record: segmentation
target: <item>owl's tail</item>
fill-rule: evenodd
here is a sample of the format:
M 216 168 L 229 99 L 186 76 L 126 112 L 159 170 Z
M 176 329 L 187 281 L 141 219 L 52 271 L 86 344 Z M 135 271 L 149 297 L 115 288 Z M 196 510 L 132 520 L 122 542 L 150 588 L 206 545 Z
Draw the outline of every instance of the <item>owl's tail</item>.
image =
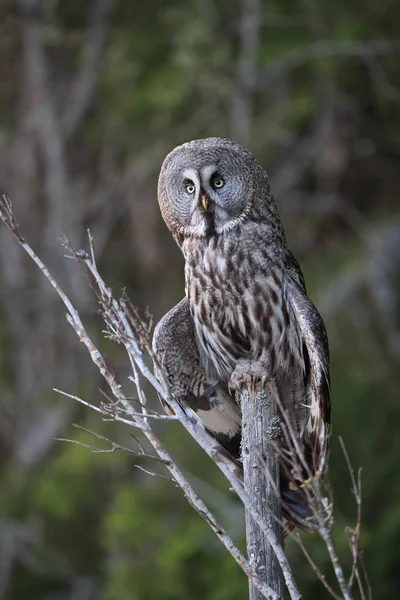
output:
M 295 526 L 304 531 L 309 532 L 315 531 L 316 527 L 315 517 L 312 509 L 309 504 L 305 495 L 301 489 L 291 489 L 289 486 L 289 482 L 286 478 L 282 478 L 281 485 L 281 501 L 282 515 L 291 525 Z

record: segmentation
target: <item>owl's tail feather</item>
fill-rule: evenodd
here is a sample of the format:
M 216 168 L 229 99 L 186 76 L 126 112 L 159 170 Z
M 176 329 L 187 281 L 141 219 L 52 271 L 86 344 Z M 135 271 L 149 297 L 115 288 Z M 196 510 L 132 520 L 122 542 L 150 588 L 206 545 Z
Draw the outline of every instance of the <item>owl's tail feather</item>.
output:
M 290 489 L 288 479 L 282 477 L 281 487 L 282 515 L 289 523 L 304 531 L 309 532 L 315 531 L 317 526 L 312 508 L 310 507 L 304 494 L 301 489 Z

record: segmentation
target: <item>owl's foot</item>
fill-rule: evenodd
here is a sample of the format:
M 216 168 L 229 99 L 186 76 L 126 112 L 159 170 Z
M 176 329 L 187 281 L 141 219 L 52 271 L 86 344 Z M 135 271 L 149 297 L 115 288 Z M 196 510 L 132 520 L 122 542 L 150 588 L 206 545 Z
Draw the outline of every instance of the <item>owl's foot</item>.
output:
M 256 393 L 266 389 L 270 380 L 270 376 L 266 372 L 265 366 L 259 362 L 244 359 L 239 360 L 231 376 L 229 384 L 229 388 L 231 392 L 241 391 L 245 388 L 249 389 L 252 393 Z

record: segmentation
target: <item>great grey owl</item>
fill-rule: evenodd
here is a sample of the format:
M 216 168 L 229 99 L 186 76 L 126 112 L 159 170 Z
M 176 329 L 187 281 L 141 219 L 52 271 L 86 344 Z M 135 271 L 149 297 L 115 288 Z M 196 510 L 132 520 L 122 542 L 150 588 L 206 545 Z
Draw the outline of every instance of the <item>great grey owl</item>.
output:
M 184 254 L 186 290 L 184 299 L 164 316 L 155 329 L 153 347 L 168 380 L 172 392 L 184 408 L 192 408 L 207 428 L 236 460 L 240 457 L 241 415 L 233 390 L 247 371 L 255 377 L 269 376 L 275 379 L 281 401 L 296 432 L 312 473 L 324 471 L 330 440 L 330 396 L 328 343 L 324 324 L 317 310 L 307 296 L 304 280 L 299 265 L 288 248 L 266 172 L 252 154 L 238 144 L 226 139 L 209 138 L 189 142 L 175 148 L 166 158 L 162 166 L 158 186 L 158 197 L 163 219 Z M 291 522 L 305 528 L 303 518 L 310 514 L 303 494 L 288 483 L 282 468 L 281 483 L 283 512 Z

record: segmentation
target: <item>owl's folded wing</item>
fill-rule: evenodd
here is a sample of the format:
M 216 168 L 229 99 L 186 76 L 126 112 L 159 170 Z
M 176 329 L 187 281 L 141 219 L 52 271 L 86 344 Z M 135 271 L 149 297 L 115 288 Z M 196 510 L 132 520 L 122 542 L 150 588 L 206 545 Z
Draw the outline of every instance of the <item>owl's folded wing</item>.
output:
M 307 460 L 312 472 L 323 472 L 327 462 L 330 442 L 330 419 L 331 405 L 328 340 L 324 323 L 318 311 L 306 295 L 302 279 L 298 274 L 289 271 L 288 298 L 291 305 L 302 337 L 306 383 L 306 401 L 309 406 L 309 414 L 303 435 L 304 449 Z
M 240 409 L 229 393 L 228 389 L 215 380 L 207 376 L 205 371 L 200 362 L 200 358 L 195 339 L 194 326 L 187 300 L 185 297 L 159 321 L 155 329 L 153 339 L 153 348 L 169 384 L 171 392 L 180 403 L 184 409 L 191 408 L 207 429 L 233 457 L 237 458 L 240 454 L 241 422 L 241 414 Z M 168 407 L 163 403 L 164 408 L 168 411 Z

